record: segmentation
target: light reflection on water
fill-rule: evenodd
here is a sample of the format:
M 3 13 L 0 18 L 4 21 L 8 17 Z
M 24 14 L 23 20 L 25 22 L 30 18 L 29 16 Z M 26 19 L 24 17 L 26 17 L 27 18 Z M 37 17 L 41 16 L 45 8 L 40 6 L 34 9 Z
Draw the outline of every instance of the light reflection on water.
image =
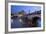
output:
M 23 27 L 23 24 L 21 23 L 23 23 L 21 19 L 22 18 L 18 18 L 16 19 L 12 19 L 11 22 L 12 22 L 11 25 L 12 28 L 19 28 Z M 41 27 L 41 19 L 40 17 L 37 21 L 37 27 Z
M 38 27 L 41 27 L 41 19 L 40 17 L 37 21 L 38 25 Z

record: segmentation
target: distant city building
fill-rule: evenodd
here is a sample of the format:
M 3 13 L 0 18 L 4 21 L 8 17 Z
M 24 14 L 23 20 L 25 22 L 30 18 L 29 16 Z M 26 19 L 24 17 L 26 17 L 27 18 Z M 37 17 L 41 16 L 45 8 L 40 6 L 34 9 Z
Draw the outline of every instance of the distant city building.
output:
M 35 11 L 32 13 L 30 13 L 30 9 L 28 14 L 23 10 L 22 10 L 18 12 L 13 14 L 13 12 L 11 15 L 12 17 L 17 16 L 15 17 L 19 16 L 17 17 L 26 16 L 32 15 L 41 14 L 41 10 L 37 11 Z

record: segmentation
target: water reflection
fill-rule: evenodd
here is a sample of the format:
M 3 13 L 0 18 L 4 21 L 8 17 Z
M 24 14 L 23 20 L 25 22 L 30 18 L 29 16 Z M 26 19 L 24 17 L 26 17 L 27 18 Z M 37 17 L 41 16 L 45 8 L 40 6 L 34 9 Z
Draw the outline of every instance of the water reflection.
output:
M 26 18 L 28 17 L 16 17 L 18 18 L 14 17 L 15 18 L 11 20 L 12 24 L 11 22 L 11 28 L 16 28 L 27 27 L 41 27 L 41 18 L 37 18 L 37 17 L 33 19 L 33 21 L 30 20 L 32 19 L 27 19 L 30 17 Z
M 40 17 L 37 21 L 38 25 L 37 23 L 38 27 L 41 27 L 41 19 Z

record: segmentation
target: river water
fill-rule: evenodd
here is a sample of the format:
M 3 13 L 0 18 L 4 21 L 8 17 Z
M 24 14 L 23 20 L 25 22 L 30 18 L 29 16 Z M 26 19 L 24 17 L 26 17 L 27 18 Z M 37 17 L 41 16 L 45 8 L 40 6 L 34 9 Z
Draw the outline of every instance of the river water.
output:
M 19 18 L 13 19 L 11 19 L 11 28 L 19 28 L 23 27 L 23 26 L 22 22 L 23 23 L 22 19 L 18 17 Z M 41 18 L 37 20 L 37 27 L 41 27 Z

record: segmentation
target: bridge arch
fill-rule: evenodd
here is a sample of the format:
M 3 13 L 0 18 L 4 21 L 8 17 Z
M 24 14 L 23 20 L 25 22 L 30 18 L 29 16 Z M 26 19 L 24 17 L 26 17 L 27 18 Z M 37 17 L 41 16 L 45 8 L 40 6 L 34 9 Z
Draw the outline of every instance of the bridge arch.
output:
M 41 17 L 36 16 L 32 18 L 32 23 L 35 24 L 33 27 L 41 26 L 41 21 Z M 38 22 L 39 20 L 40 22 Z

